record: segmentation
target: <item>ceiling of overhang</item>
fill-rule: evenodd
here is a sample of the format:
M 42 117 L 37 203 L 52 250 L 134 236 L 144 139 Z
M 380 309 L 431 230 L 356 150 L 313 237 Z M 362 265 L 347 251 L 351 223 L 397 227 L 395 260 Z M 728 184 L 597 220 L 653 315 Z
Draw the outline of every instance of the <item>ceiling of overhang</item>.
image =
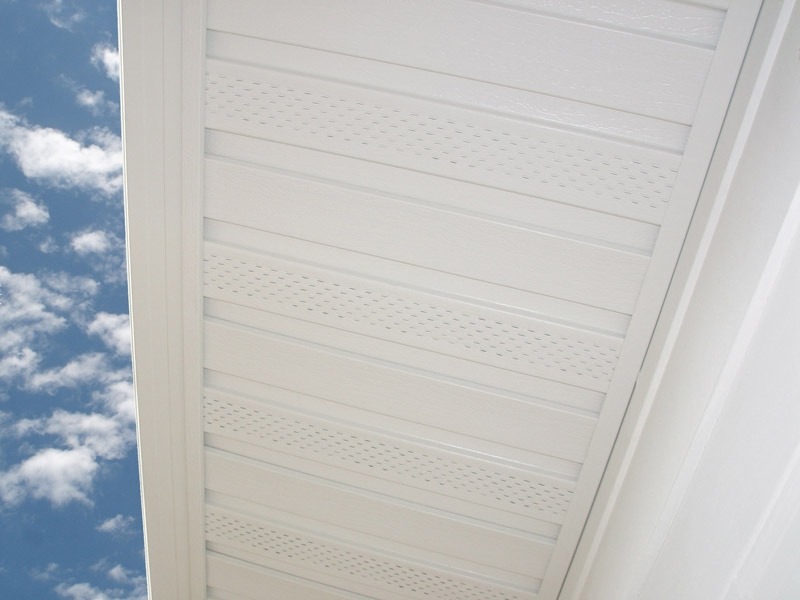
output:
M 152 574 L 154 556 L 187 554 L 189 587 L 213 598 L 433 598 L 437 600 L 552 600 L 558 595 L 638 372 L 708 164 L 754 18 L 752 3 L 652 0 L 550 2 L 456 0 L 433 2 L 211 0 L 181 8 L 154 2 L 122 11 L 125 129 L 132 302 L 144 498 Z M 199 507 L 171 523 L 158 518 L 183 504 Z M 163 59 L 158 70 L 142 56 Z M 162 580 L 150 578 L 156 598 Z

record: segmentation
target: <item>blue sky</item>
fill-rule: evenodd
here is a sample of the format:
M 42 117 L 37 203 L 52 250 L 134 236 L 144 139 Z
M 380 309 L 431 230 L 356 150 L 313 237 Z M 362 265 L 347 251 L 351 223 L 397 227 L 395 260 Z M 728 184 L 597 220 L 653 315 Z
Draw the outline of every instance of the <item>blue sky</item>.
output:
M 119 118 L 119 65 L 116 34 L 116 3 L 112 0 L 0 0 L 0 365 L 0 598 L 16 599 L 129 600 L 146 598 L 130 365 L 130 336 L 127 312 Z

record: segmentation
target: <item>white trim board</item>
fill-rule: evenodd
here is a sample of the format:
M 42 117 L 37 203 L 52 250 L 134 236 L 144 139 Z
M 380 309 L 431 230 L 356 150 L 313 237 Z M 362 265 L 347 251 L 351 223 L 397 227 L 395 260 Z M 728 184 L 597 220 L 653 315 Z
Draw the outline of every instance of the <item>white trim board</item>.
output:
M 162 2 L 155 0 L 128 2 L 118 1 L 122 99 L 127 257 L 130 311 L 134 341 L 134 380 L 148 588 L 150 598 L 205 598 L 205 546 L 202 536 L 202 435 L 200 405 L 192 401 L 201 387 L 199 311 L 199 269 L 185 269 L 186 264 L 199 264 L 200 206 L 197 202 L 203 155 L 202 130 L 197 127 L 202 99 L 201 72 L 205 7 L 204 1 Z
M 740 563 L 721 561 L 706 574 L 677 571 L 667 558 L 678 549 L 690 561 L 719 551 L 701 544 L 675 546 L 693 514 L 697 518 L 704 502 L 745 506 L 733 497 L 752 498 L 753 491 L 731 488 L 732 478 L 718 480 L 706 498 L 691 496 L 704 469 L 713 468 L 715 458 L 705 450 L 721 430 L 718 421 L 731 401 L 730 384 L 746 370 L 740 362 L 761 325 L 759 319 L 775 276 L 789 250 L 799 158 L 796 77 L 797 17 L 793 2 L 767 2 L 764 7 L 716 155 L 670 293 L 612 459 L 564 589 L 562 598 L 647 600 L 678 590 L 680 598 L 722 598 Z M 791 427 L 752 431 L 765 456 L 789 469 L 792 453 L 779 452 L 780 440 L 792 439 Z M 709 540 L 723 540 L 732 523 L 709 520 L 693 525 Z M 759 521 L 770 517 L 751 507 L 750 512 L 738 511 L 735 529 L 757 531 Z M 777 497 L 771 502 L 781 503 L 779 481 L 773 481 Z M 766 566 L 747 563 L 751 573 Z M 751 398 L 767 405 L 772 398 Z M 779 348 L 764 348 L 777 356 Z M 664 585 L 664 577 L 671 577 L 671 585 Z

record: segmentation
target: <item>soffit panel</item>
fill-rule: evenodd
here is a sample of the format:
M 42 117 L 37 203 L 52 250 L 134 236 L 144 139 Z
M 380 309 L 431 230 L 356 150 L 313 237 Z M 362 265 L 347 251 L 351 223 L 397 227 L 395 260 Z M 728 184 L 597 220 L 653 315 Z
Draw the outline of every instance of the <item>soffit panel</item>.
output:
M 198 257 L 185 256 L 183 266 L 202 286 L 197 325 L 202 327 L 202 365 L 186 365 L 203 389 L 184 398 L 203 444 L 186 447 L 192 463 L 204 465 L 202 474 L 188 473 L 190 502 L 201 502 L 204 514 L 189 523 L 204 540 L 209 595 L 257 598 L 268 588 L 283 598 L 556 599 L 646 348 L 702 179 L 718 129 L 708 104 L 727 104 L 744 40 L 716 48 L 727 14 L 722 8 L 657 0 L 626 0 L 608 8 L 599 3 L 477 2 L 270 2 L 209 0 L 205 36 L 203 112 L 199 219 L 182 225 L 202 237 Z M 706 89 L 708 75 L 728 85 Z M 143 272 L 132 269 L 132 286 Z

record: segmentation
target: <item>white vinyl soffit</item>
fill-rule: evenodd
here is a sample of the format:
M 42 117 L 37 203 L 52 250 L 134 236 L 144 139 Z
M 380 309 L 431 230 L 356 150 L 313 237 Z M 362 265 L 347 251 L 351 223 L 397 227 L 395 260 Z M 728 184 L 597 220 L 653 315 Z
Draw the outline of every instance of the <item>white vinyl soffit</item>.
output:
M 127 216 L 139 427 L 151 594 L 159 598 L 302 599 L 554 600 L 558 596 L 638 373 L 710 160 L 755 18 L 752 1 L 588 0 L 407 0 L 146 2 L 121 4 Z

